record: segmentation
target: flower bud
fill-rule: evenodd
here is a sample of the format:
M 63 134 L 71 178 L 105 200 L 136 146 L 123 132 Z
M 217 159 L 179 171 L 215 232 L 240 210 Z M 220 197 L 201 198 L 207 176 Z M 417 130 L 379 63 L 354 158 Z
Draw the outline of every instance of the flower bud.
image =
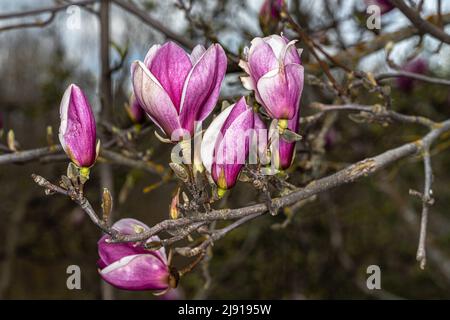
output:
M 395 8 L 395 6 L 391 4 L 392 3 L 388 0 L 365 0 L 366 5 L 368 6 L 375 5 L 379 7 L 380 9 L 380 13 L 383 14 L 389 12 Z
M 274 33 L 279 32 L 278 28 L 281 20 L 281 14 L 282 10 L 285 5 L 285 0 L 265 0 L 260 10 L 259 15 L 259 21 L 261 29 L 265 35 L 273 34 Z
M 134 93 L 130 96 L 128 104 L 125 104 L 125 108 L 130 119 L 136 124 L 142 124 L 145 120 L 146 119 L 145 112 L 140 105 L 135 96 Z
M 241 60 L 239 64 L 249 76 L 241 77 L 243 84 L 246 89 L 254 91 L 257 102 L 260 103 L 271 118 L 280 120 L 280 128 L 286 127 L 287 121 L 293 118 L 298 108 L 303 90 L 304 80 L 304 69 L 301 64 L 300 53 L 295 46 L 296 40 L 289 42 L 285 37 L 277 35 L 273 35 L 265 38 L 256 38 L 252 40 L 250 49 L 246 49 L 246 60 Z
M 206 131 L 202 142 L 201 151 L 202 160 L 206 169 L 211 175 L 218 188 L 218 194 L 220 198 L 226 191 L 235 185 L 239 174 L 244 165 L 249 153 L 250 142 L 255 124 L 255 114 L 251 108 L 247 105 L 244 96 L 237 103 L 227 108 L 218 115 L 212 122 Z
M 101 276 L 105 281 L 118 288 L 128 290 L 151 290 L 159 292 L 169 289 L 173 278 L 170 272 L 165 251 L 163 247 L 156 251 L 146 249 L 142 243 L 109 243 L 110 236 L 106 235 L 98 241 L 98 250 L 100 258 L 98 262 L 99 272 Z M 111 227 L 122 234 L 129 235 L 146 231 L 150 228 L 138 220 L 132 219 L 121 219 Z M 147 243 L 159 241 L 159 237 L 155 236 L 147 240 Z
M 78 167 L 85 168 L 91 167 L 96 161 L 98 150 L 98 144 L 96 147 L 96 128 L 95 119 L 90 105 L 86 97 L 82 91 L 78 86 L 71 84 L 66 90 L 63 96 L 60 106 L 60 117 L 59 140 L 64 150 L 68 156 Z
M 295 150 L 296 142 L 289 142 L 281 135 L 278 133 L 280 132 L 279 127 L 278 120 L 273 120 L 270 127 L 269 134 L 271 138 L 272 142 L 271 147 L 272 161 L 274 161 L 274 167 L 279 170 L 284 170 L 288 169 L 291 165 L 295 155 Z M 295 133 L 298 133 L 299 123 L 299 118 L 300 110 L 298 109 L 293 119 L 287 121 L 287 129 Z M 275 141 L 275 137 L 277 137 L 278 141 Z
M 402 71 L 419 74 L 426 74 L 428 70 L 428 64 L 426 60 L 421 58 L 419 58 L 408 62 L 402 67 Z M 405 92 L 410 92 L 414 88 L 415 80 L 410 77 L 402 76 L 397 78 L 396 79 L 396 83 L 398 88 Z

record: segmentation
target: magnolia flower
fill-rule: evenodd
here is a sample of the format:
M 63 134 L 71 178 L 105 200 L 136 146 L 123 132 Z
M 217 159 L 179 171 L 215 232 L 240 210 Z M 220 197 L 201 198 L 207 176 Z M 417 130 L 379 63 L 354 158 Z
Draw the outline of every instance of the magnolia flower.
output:
M 184 135 L 192 136 L 194 132 L 194 121 L 203 121 L 211 112 L 218 100 L 221 84 L 225 75 L 227 60 L 225 53 L 221 46 L 217 44 L 212 45 L 207 50 L 201 45 L 196 46 L 190 56 L 172 41 L 165 44 L 152 46 L 143 62 L 137 61 L 132 64 L 132 80 L 136 99 L 153 121 L 173 141 L 180 141 Z
M 201 147 L 201 158 L 206 169 L 211 175 L 218 187 L 218 196 L 223 196 L 226 191 L 234 186 L 237 180 L 239 174 L 247 159 L 250 147 L 250 142 L 254 133 L 255 121 L 259 127 L 265 126 L 261 120 L 255 120 L 257 116 L 247 104 L 243 96 L 238 102 L 227 108 L 216 117 L 205 132 Z
M 142 243 L 109 243 L 110 236 L 105 235 L 98 241 L 98 251 L 100 258 L 98 262 L 99 272 L 101 276 L 105 281 L 118 288 L 128 290 L 151 290 L 160 292 L 165 291 L 176 286 L 176 277 L 173 277 L 170 272 L 167 259 L 164 248 L 154 251 L 145 249 Z M 121 219 L 111 227 L 122 234 L 129 235 L 146 231 L 150 228 L 140 221 L 133 219 Z M 149 239 L 148 242 L 159 241 L 159 237 L 155 236 Z
M 380 13 L 383 14 L 384 14 L 394 9 L 395 8 L 394 4 L 393 6 L 389 0 L 365 0 L 365 2 L 367 6 L 374 5 L 378 6 L 380 9 Z
M 78 86 L 71 84 L 66 90 L 63 96 L 60 106 L 60 117 L 59 140 L 64 150 L 68 156 L 78 167 L 87 169 L 95 163 L 98 153 L 99 144 L 96 145 L 96 128 L 95 119 L 90 105 L 86 97 L 82 91 Z
M 130 95 L 129 102 L 128 104 L 125 104 L 125 108 L 130 119 L 136 124 L 142 124 L 145 120 L 145 113 L 138 101 L 137 101 L 135 96 L 134 93 Z
M 249 90 L 253 90 L 257 101 L 264 107 L 266 111 L 272 118 L 280 120 L 279 124 L 281 128 L 286 128 L 288 120 L 293 118 L 298 108 L 303 88 L 304 80 L 304 71 L 300 58 L 301 50 L 297 51 L 294 44 L 296 40 L 289 42 L 286 38 L 277 35 L 273 35 L 265 38 L 256 38 L 252 40 L 250 49 L 246 49 L 246 61 L 241 60 L 239 64 L 249 76 L 247 77 L 241 77 L 244 87 Z
M 288 169 L 291 165 L 295 155 L 295 150 L 296 142 L 290 142 L 286 141 L 283 137 L 279 135 L 278 124 L 278 120 L 273 120 L 270 127 L 269 132 L 269 136 L 272 137 L 272 142 L 270 147 L 271 151 L 273 164 L 276 169 L 280 170 L 284 170 Z M 298 133 L 299 123 L 299 116 L 300 112 L 299 107 L 294 117 L 288 121 L 287 128 L 293 132 Z M 275 142 L 275 137 L 278 139 Z
M 264 34 L 271 34 L 278 31 L 277 29 L 279 25 L 281 18 L 281 12 L 285 4 L 285 0 L 265 0 L 260 10 L 259 15 L 259 21 L 261 29 Z
M 402 71 L 419 74 L 423 74 L 427 73 L 428 69 L 428 65 L 427 61 L 421 58 L 419 58 L 408 62 L 402 67 Z M 411 91 L 413 89 L 415 81 L 414 79 L 410 77 L 405 77 L 404 76 L 396 78 L 396 83 L 399 88 L 404 91 L 407 92 Z

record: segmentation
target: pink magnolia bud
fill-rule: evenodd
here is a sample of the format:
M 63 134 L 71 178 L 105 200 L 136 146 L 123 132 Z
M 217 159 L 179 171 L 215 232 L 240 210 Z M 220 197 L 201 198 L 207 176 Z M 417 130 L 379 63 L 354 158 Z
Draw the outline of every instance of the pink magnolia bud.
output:
M 130 119 L 136 124 L 141 124 L 144 122 L 146 117 L 145 112 L 135 97 L 134 93 L 130 95 L 129 103 L 125 105 L 125 108 L 127 112 Z
M 212 122 L 205 132 L 201 147 L 201 155 L 203 163 L 206 169 L 211 175 L 218 187 L 218 193 L 221 197 L 226 190 L 232 188 L 236 183 L 238 176 L 246 161 L 249 151 L 251 138 L 254 133 L 255 121 L 256 115 L 251 108 L 247 105 L 244 96 L 238 102 L 221 112 Z
M 261 29 L 265 35 L 274 33 L 278 31 L 278 27 L 281 19 L 281 14 L 282 10 L 285 5 L 285 0 L 265 0 L 260 10 L 259 15 L 259 21 Z
M 172 141 L 180 141 L 183 135 L 194 135 L 194 121 L 202 121 L 210 114 L 218 100 L 221 84 L 224 78 L 227 64 L 227 59 L 224 51 L 220 45 L 215 44 L 206 49 L 198 44 L 189 55 L 172 41 L 165 44 L 152 46 L 143 62 L 137 61 L 132 64 L 132 80 L 136 99 L 157 126 L 158 125 Z
M 95 163 L 97 155 L 96 140 L 96 125 L 94 116 L 90 105 L 86 97 L 82 91 L 78 86 L 71 84 L 66 90 L 63 96 L 60 106 L 60 118 L 59 139 L 62 146 L 69 158 L 78 166 L 84 168 L 89 168 Z
M 291 165 L 293 161 L 295 154 L 295 150 L 296 142 L 289 142 L 284 139 L 281 135 L 278 135 L 278 144 L 274 143 L 271 144 L 271 148 L 272 158 L 273 159 L 275 168 L 279 170 L 284 170 L 288 169 Z M 288 121 L 287 128 L 288 129 L 293 132 L 298 133 L 299 125 L 299 117 L 300 111 L 298 107 L 296 114 L 292 119 Z M 274 133 L 278 133 L 279 128 L 278 124 L 278 120 L 273 120 L 270 127 L 269 136 L 273 137 Z M 275 146 L 277 146 L 277 150 L 275 150 Z
M 406 63 L 402 68 L 403 71 L 406 71 L 412 73 L 423 74 L 427 73 L 428 69 L 428 65 L 427 61 L 421 58 L 420 58 L 413 60 Z M 398 87 L 399 88 L 404 91 L 407 92 L 411 91 L 413 89 L 415 81 L 413 78 L 407 77 L 400 77 L 396 78 L 396 83 Z
M 143 290 L 164 291 L 174 286 L 172 280 L 164 248 L 154 251 L 145 249 L 142 243 L 109 243 L 110 236 L 106 235 L 98 241 L 98 251 L 100 258 L 98 262 L 99 272 L 101 276 L 105 281 L 118 288 L 128 290 Z M 132 219 L 121 219 L 111 227 L 123 234 L 130 235 L 146 231 L 150 228 L 138 220 Z M 149 239 L 148 242 L 159 241 L 159 238 L 156 236 Z
M 298 108 L 302 93 L 304 82 L 304 70 L 301 64 L 300 53 L 295 47 L 296 40 L 289 42 L 286 38 L 277 35 L 273 35 L 265 38 L 256 38 L 252 40 L 250 49 L 246 49 L 246 61 L 241 60 L 239 64 L 249 76 L 247 77 L 241 77 L 243 84 L 246 89 L 254 91 L 256 99 L 265 109 L 272 118 L 282 120 L 284 128 L 287 121 L 293 118 Z
M 367 6 L 374 5 L 378 6 L 380 9 L 380 13 L 383 14 L 384 14 L 394 9 L 395 8 L 394 4 L 393 6 L 389 0 L 365 0 L 365 2 Z

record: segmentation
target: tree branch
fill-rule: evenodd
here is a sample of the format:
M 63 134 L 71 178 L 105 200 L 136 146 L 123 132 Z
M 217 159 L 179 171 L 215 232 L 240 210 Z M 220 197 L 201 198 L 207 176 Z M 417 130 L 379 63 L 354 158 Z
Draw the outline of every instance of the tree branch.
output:
M 391 0 L 391 3 L 397 7 L 411 22 L 420 32 L 429 34 L 434 37 L 443 42 L 450 44 L 450 35 L 446 33 L 441 29 L 427 20 L 422 19 L 419 13 L 407 5 L 405 4 L 403 0 Z
M 273 199 L 272 201 L 273 205 L 276 209 L 286 206 L 292 205 L 297 202 L 339 186 L 352 182 L 363 177 L 369 176 L 383 168 L 401 159 L 415 154 L 420 151 L 430 147 L 433 142 L 442 134 L 450 130 L 450 120 L 441 123 L 434 129 L 421 139 L 387 151 L 374 157 L 362 160 L 329 176 L 313 181 L 305 187 L 297 190 L 285 196 Z M 142 241 L 156 234 L 166 230 L 171 230 L 189 225 L 195 222 L 205 221 L 228 220 L 232 220 L 255 215 L 255 217 L 264 214 L 268 210 L 265 203 L 258 204 L 236 209 L 228 209 L 216 210 L 203 214 L 197 214 L 187 218 L 182 218 L 175 220 L 166 220 L 159 223 L 148 230 L 142 233 L 134 235 L 117 235 L 113 240 L 117 242 L 133 242 Z

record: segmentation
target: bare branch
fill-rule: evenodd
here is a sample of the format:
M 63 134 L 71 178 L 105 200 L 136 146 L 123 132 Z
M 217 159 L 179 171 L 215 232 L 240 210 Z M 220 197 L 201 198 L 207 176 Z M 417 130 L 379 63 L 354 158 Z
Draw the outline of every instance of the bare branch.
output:
M 433 77 L 428 76 L 410 72 L 404 71 L 398 71 L 394 73 L 383 73 L 376 76 L 376 80 L 378 81 L 382 81 L 391 78 L 406 77 L 425 82 L 434 84 L 450 86 L 450 80 Z
M 431 129 L 436 127 L 438 124 L 430 119 L 420 116 L 406 115 L 387 109 L 379 105 L 369 106 L 361 105 L 357 104 L 335 105 L 327 105 L 320 103 L 311 103 L 311 107 L 319 110 L 323 112 L 330 111 L 336 111 L 340 110 L 351 111 L 357 111 L 370 113 L 376 116 L 382 117 L 386 117 L 398 122 L 415 124 L 419 124 L 426 127 Z
M 429 148 L 436 139 L 445 132 L 450 131 L 450 120 L 441 123 L 420 140 L 405 144 L 401 146 L 387 151 L 374 157 L 362 160 L 339 171 L 329 176 L 314 181 L 305 187 L 291 193 L 285 196 L 273 199 L 272 203 L 275 208 L 279 208 L 291 205 L 315 195 L 345 184 L 353 182 L 363 177 L 369 176 L 389 165 L 401 159 L 415 154 L 425 148 Z M 145 232 L 135 235 L 118 235 L 113 241 L 120 242 L 133 242 L 142 241 L 152 236 L 165 230 L 171 230 L 189 225 L 195 222 L 205 221 L 228 220 L 232 220 L 254 215 L 258 216 L 267 212 L 267 206 L 265 202 L 237 209 L 230 209 L 214 210 L 205 214 L 198 214 L 188 218 L 182 218 L 175 220 L 166 220 L 157 224 Z
M 30 16 L 43 14 L 48 13 L 54 13 L 65 9 L 73 5 L 82 6 L 84 6 L 92 4 L 97 2 L 100 0 L 81 0 L 77 2 L 72 2 L 64 4 L 46 7 L 31 10 L 14 12 L 10 13 L 0 14 L 0 20 L 8 19 L 25 17 Z
M 403 0 L 391 0 L 391 3 L 397 7 L 411 22 L 420 32 L 429 34 L 434 37 L 443 42 L 450 44 L 450 35 L 446 33 L 441 29 L 427 20 L 422 19 L 419 13 L 405 4 Z M 437 15 L 440 17 L 442 15 Z
M 165 26 L 160 22 L 149 16 L 148 14 L 132 3 L 127 1 L 121 0 L 111 0 L 118 6 L 139 18 L 140 20 L 154 28 L 159 31 L 165 35 L 169 38 L 177 42 L 187 48 L 192 49 L 195 47 L 195 44 L 193 43 L 187 38 L 176 33 Z

